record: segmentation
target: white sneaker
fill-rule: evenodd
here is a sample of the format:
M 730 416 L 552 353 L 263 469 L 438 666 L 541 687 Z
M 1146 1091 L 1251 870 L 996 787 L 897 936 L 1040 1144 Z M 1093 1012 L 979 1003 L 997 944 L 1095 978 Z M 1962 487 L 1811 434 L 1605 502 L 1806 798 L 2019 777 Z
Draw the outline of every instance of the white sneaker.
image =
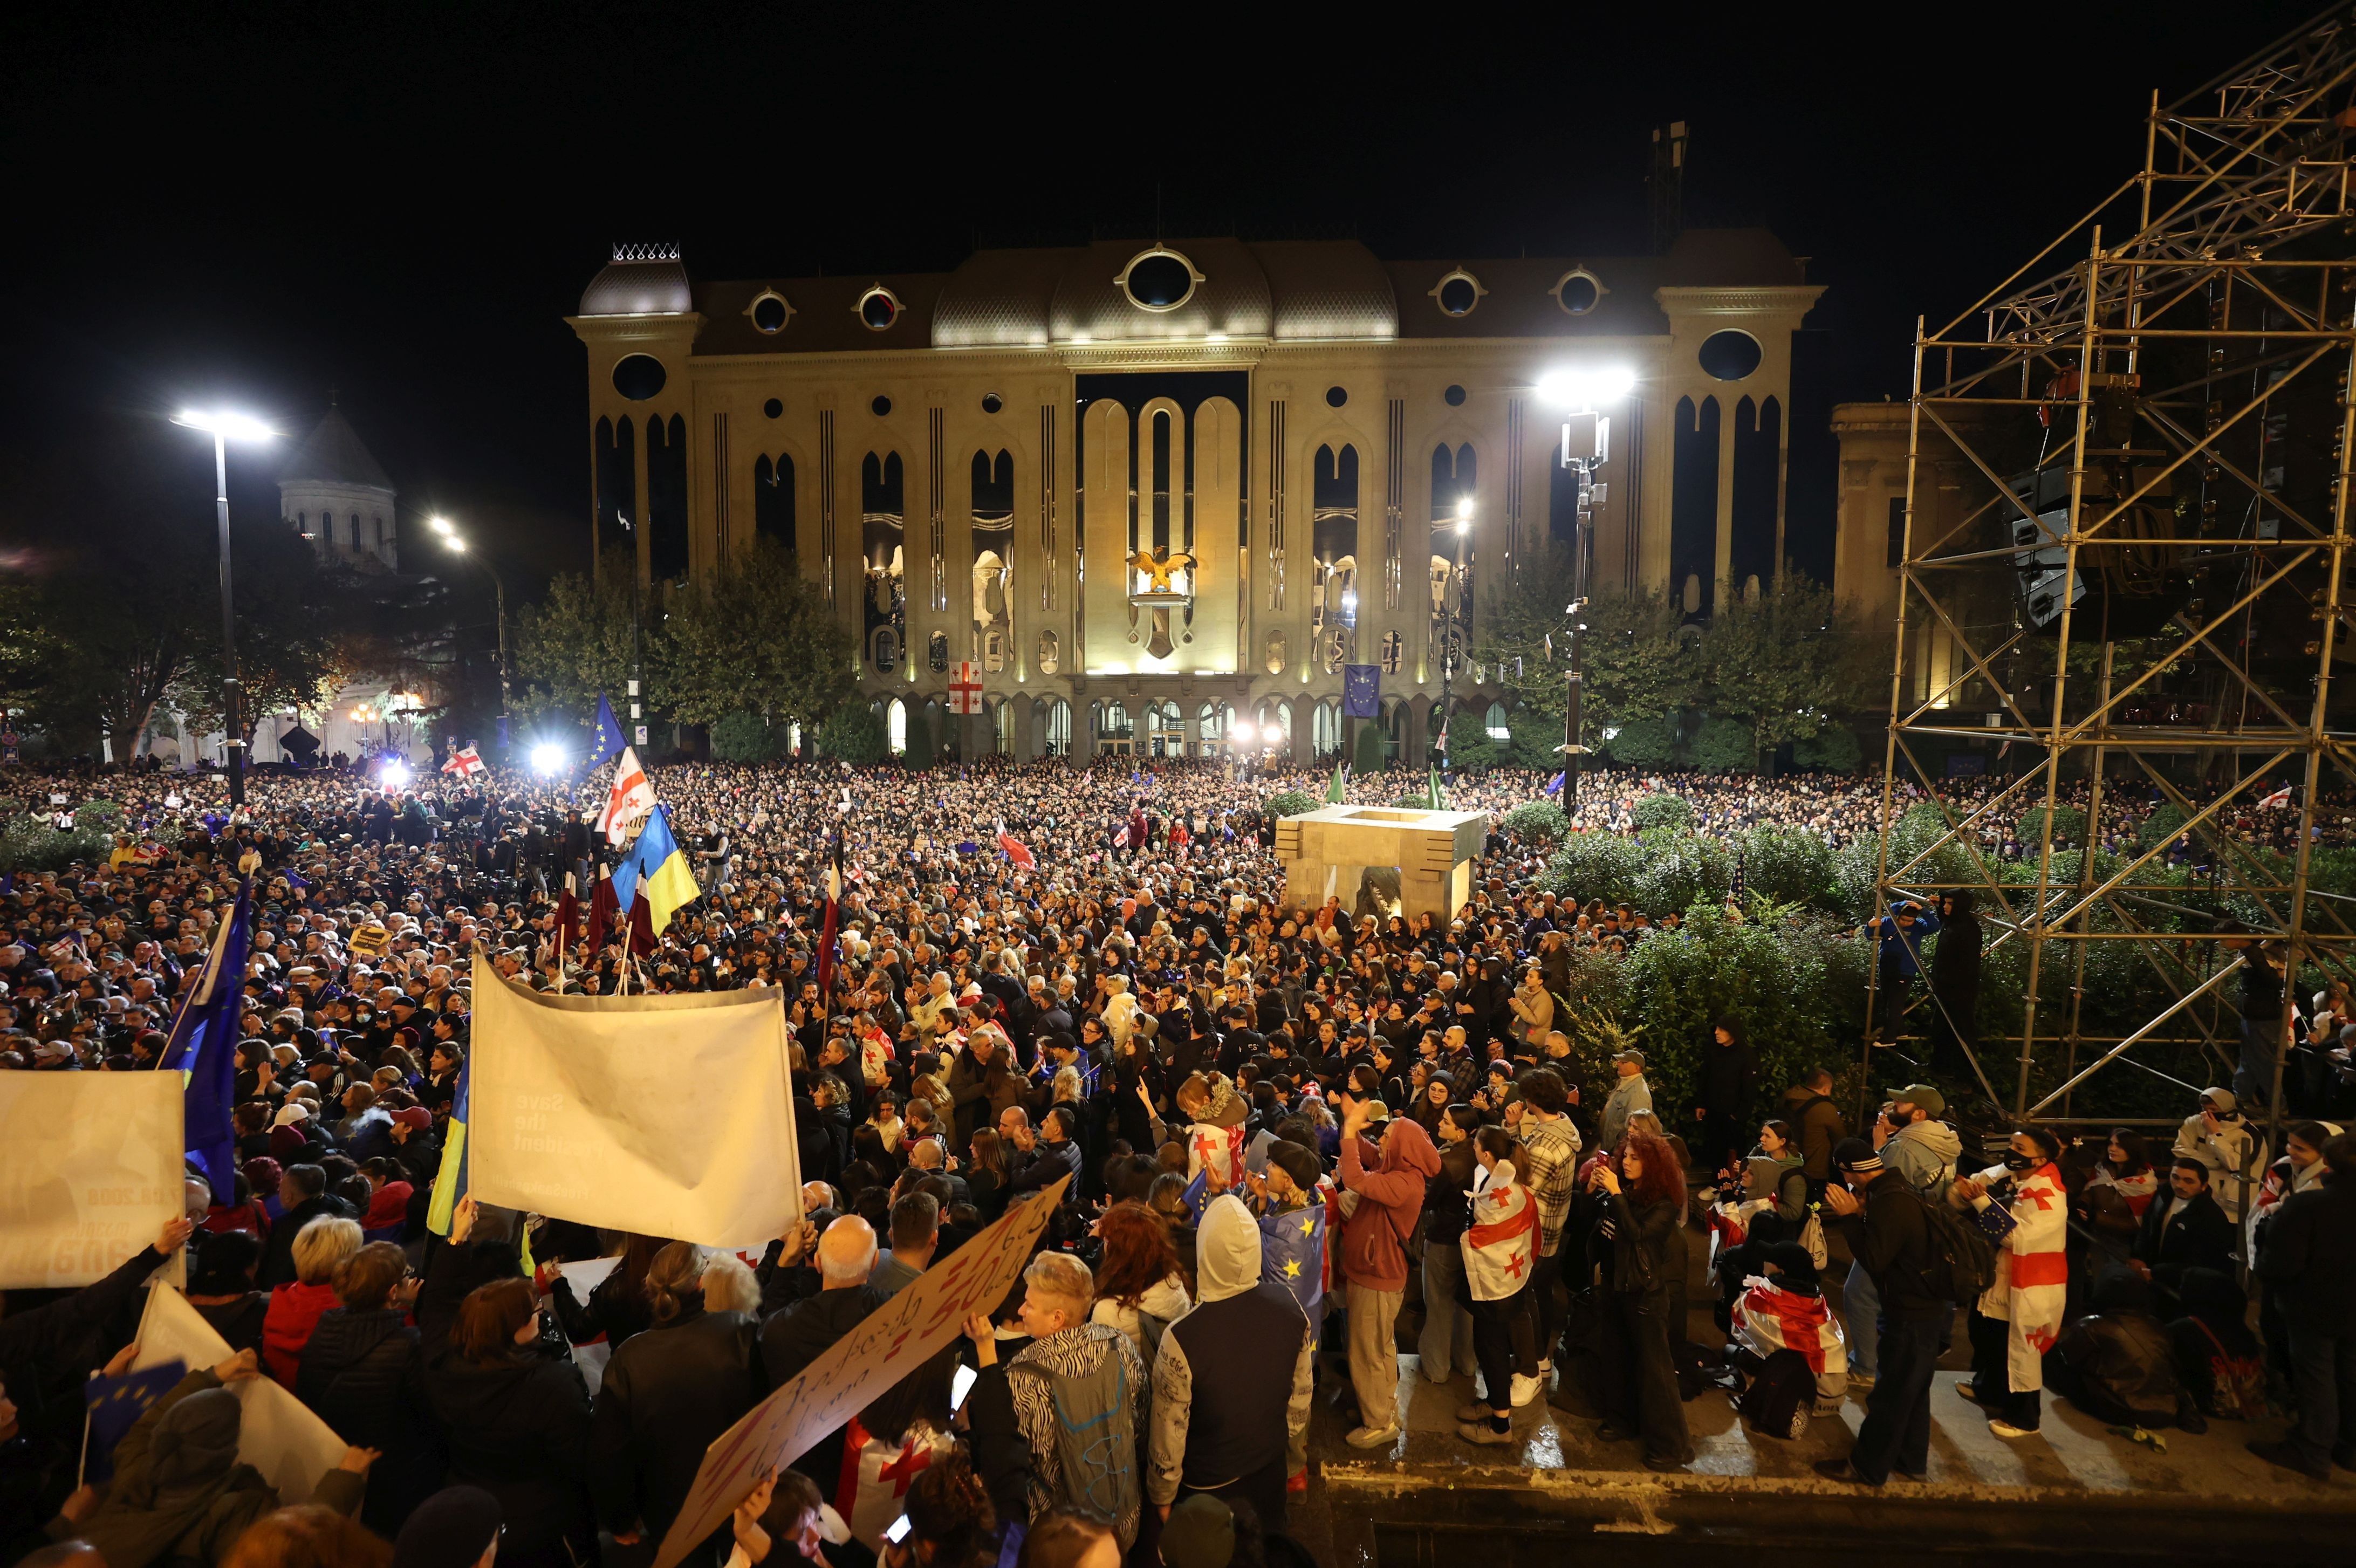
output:
M 1990 1420 L 1989 1428 L 1992 1434 L 2001 1438 L 2013 1439 L 2031 1437 L 2038 1434 L 2036 1429 L 2025 1429 L 2001 1420 Z
M 1370 1449 L 1392 1444 L 1400 1435 L 1400 1429 L 1394 1423 L 1379 1429 L 1359 1426 L 1346 1434 L 1345 1442 L 1355 1448 Z
M 1516 1373 L 1511 1377 L 1511 1403 L 1515 1408 L 1521 1408 L 1533 1402 L 1545 1386 L 1541 1378 Z

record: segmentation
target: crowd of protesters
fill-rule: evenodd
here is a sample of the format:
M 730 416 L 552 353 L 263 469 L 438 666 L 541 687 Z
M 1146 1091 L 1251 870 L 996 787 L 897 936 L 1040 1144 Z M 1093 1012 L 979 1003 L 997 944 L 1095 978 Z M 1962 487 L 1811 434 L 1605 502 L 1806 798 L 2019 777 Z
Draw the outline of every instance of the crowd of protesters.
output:
M 707 1444 L 887 1300 L 1012 1209 L 1063 1187 L 1019 1288 L 939 1355 L 764 1486 L 692 1561 L 1060 1564 L 1288 1563 L 1315 1390 L 1347 1411 L 1350 1446 L 1400 1452 L 1403 1368 L 1454 1391 L 1464 1453 L 1510 1444 L 1539 1401 L 1581 1403 L 1645 1466 L 1676 1471 L 1696 1458 L 1685 1402 L 1725 1387 L 1759 1430 L 1786 1436 L 1847 1398 L 1866 1402 L 1856 1453 L 1821 1467 L 1863 1484 L 1926 1476 L 1930 1380 L 1961 1319 L 1976 1399 L 2000 1437 L 2032 1436 L 2045 1383 L 2104 1419 L 2186 1425 L 2294 1408 L 2299 1424 L 2265 1456 L 2312 1476 L 2356 1463 L 2356 1139 L 2301 1122 L 2274 1160 L 2226 1088 L 2208 1090 L 2163 1159 L 2125 1130 L 2097 1148 L 2033 1127 L 1967 1155 L 1935 1085 L 1910 1085 L 1853 1137 L 1827 1067 L 1788 1087 L 1761 1082 L 1740 1018 L 1644 1049 L 1691 1054 L 1694 1103 L 1655 1106 L 1644 1051 L 1619 1044 L 1604 1103 L 1581 1105 L 1561 953 L 1578 944 L 1677 940 L 1636 914 L 1532 890 L 1540 848 L 1493 831 L 1463 909 L 1412 921 L 1361 897 L 1288 913 L 1264 799 L 1325 780 L 1126 762 L 932 769 L 670 767 L 651 775 L 703 891 L 658 939 L 562 946 L 556 897 L 611 853 L 590 825 L 605 785 L 439 781 L 406 797 L 327 772 L 256 778 L 235 812 L 211 779 L 108 779 L 122 832 L 107 862 L 15 876 L 0 903 L 0 1069 L 144 1070 L 243 878 L 256 890 L 236 1109 L 241 1173 L 228 1192 L 191 1177 L 187 1217 L 102 1283 L 56 1300 L 16 1292 L 0 1315 L 0 1558 L 69 1563 L 82 1541 L 112 1568 L 180 1560 L 252 1567 L 643 1564 L 678 1517 Z M 806 1222 L 754 1258 L 459 1203 L 444 1234 L 427 1221 L 467 1051 L 475 950 L 511 982 L 588 992 L 780 987 L 788 1011 Z M 105 1487 L 76 1487 L 84 1378 L 124 1364 L 143 1279 L 185 1249 L 188 1298 L 236 1353 L 173 1389 L 123 1441 Z M 220 1388 L 256 1376 L 283 1383 L 354 1447 L 309 1500 L 281 1497 L 235 1459 L 239 1406 Z M 1708 832 L 1776 822 L 1842 839 L 1872 830 L 1879 786 L 1809 779 L 1675 782 Z M 1500 769 L 1455 789 L 1450 805 L 1495 814 L 1545 794 L 1545 777 Z M 1582 781 L 1580 820 L 1624 831 L 1648 781 L 1611 774 Z M 830 994 L 816 952 L 838 829 L 847 878 Z M 562 1263 L 616 1260 L 594 1291 L 575 1293 Z M 2240 1282 L 2246 1263 L 2264 1287 L 2255 1328 Z M 1388 802 L 1395 782 L 1355 780 L 1353 799 Z

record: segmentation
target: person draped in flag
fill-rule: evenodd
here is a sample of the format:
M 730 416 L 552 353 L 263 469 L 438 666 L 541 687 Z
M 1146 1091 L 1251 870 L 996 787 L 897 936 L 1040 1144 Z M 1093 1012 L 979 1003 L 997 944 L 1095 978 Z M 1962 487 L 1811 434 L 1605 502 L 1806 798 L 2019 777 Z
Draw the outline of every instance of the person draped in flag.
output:
M 1191 1123 L 1186 1138 L 1189 1182 L 1208 1172 L 1210 1190 L 1215 1193 L 1235 1188 L 1244 1170 L 1250 1105 L 1224 1074 L 1192 1074 L 1176 1091 L 1175 1101 L 1179 1113 Z
M 1847 1350 L 1840 1322 L 1824 1300 L 1818 1271 L 1805 1246 L 1793 1240 L 1756 1248 L 1747 1256 L 1762 1271 L 1744 1279 L 1730 1309 L 1730 1335 L 1741 1369 L 1756 1377 L 1771 1357 L 1788 1352 L 1801 1357 L 1815 1378 L 1815 1399 L 1820 1403 L 1842 1400 L 1847 1391 Z
M 1996 1277 L 1971 1314 L 1968 1327 L 1973 1351 L 1973 1376 L 1957 1390 L 1983 1408 L 1995 1435 L 2009 1438 L 2035 1434 L 2040 1423 L 2043 1352 L 2051 1348 L 2062 1325 L 2067 1283 L 2066 1237 L 2069 1200 L 2059 1167 L 2061 1143 L 2051 1131 L 2039 1125 L 2014 1132 L 2002 1164 L 1952 1184 L 1953 1201 L 1966 1206 L 1997 1243 Z
M 1538 1212 L 1534 1193 L 1518 1176 L 1515 1165 L 1522 1148 L 1503 1126 L 1483 1126 L 1474 1138 L 1479 1172 L 1470 1194 L 1472 1222 L 1460 1240 L 1466 1281 L 1472 1301 L 1474 1351 L 1486 1391 L 1485 1397 L 1460 1410 L 1459 1436 L 1480 1445 L 1510 1444 L 1511 1409 L 1534 1398 L 1537 1391 L 1534 1335 L 1521 1297 L 1531 1281 L 1538 1234 Z

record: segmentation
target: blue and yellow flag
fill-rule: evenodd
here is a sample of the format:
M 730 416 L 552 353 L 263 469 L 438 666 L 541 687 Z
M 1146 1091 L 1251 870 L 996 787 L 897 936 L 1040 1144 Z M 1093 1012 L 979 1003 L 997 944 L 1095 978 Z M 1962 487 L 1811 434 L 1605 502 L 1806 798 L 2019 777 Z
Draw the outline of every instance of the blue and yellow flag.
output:
M 460 1068 L 439 1166 L 432 1192 L 427 1217 L 428 1231 L 446 1238 L 450 1233 L 457 1203 L 466 1196 L 469 1185 L 467 1165 L 467 1123 L 470 1113 L 470 1082 L 473 1061 L 471 1051 Z
M 613 881 L 617 903 L 626 913 L 642 891 L 649 906 L 651 929 L 659 936 L 666 929 L 677 909 L 700 896 L 701 890 L 669 826 L 667 811 L 659 804 L 648 818 L 636 842 L 613 870 Z

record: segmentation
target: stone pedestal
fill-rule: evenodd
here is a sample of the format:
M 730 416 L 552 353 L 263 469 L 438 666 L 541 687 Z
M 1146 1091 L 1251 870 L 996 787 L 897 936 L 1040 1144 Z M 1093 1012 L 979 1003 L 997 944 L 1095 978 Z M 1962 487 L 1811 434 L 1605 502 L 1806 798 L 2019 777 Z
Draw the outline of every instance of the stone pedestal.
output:
M 1411 923 L 1427 911 L 1446 923 L 1471 895 L 1471 865 L 1480 854 L 1487 830 L 1487 814 L 1330 804 L 1308 814 L 1280 819 L 1276 829 L 1276 853 L 1286 870 L 1285 903 L 1288 908 L 1315 909 L 1329 897 L 1339 896 L 1344 910 L 1356 913 L 1362 885 L 1368 885 L 1369 898 L 1383 900 L 1389 868 L 1397 868 L 1398 909 Z

